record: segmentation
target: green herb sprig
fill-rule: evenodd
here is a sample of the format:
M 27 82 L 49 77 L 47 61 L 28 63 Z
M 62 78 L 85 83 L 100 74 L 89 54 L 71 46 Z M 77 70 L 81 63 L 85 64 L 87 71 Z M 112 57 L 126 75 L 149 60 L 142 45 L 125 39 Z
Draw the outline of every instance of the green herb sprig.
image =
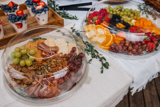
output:
M 77 16 L 76 15 L 74 16 L 71 15 L 63 10 L 64 11 L 61 11 L 58 4 L 56 4 L 55 0 L 48 0 L 48 6 L 54 10 L 56 12 L 62 17 L 66 19 L 77 20 L 78 20 Z
M 91 63 L 93 59 L 99 59 L 99 60 L 101 63 L 101 73 L 103 73 L 104 69 L 104 68 L 109 69 L 109 64 L 104 56 L 97 51 L 92 44 L 88 42 L 83 40 L 83 39 L 80 35 L 80 32 L 77 30 L 73 28 L 75 27 L 71 27 L 72 33 L 74 33 L 78 35 L 76 36 L 80 36 L 83 42 L 85 45 L 85 51 L 89 56 L 90 54 L 91 58 L 88 62 L 89 63 Z
M 140 4 L 139 3 L 138 8 L 142 14 L 142 15 L 145 14 L 148 19 L 149 16 L 147 15 L 151 15 L 154 20 L 156 20 L 158 16 L 160 19 L 160 15 L 153 9 L 149 6 L 147 6 L 143 3 L 144 4 Z

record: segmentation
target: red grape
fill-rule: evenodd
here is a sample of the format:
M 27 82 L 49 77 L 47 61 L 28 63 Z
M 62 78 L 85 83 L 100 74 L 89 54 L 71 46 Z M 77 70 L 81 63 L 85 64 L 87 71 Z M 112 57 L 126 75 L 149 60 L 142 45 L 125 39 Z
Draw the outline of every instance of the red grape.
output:
M 128 49 L 129 50 L 131 51 L 132 50 L 132 46 L 129 46 Z
M 128 53 L 128 55 L 132 55 L 132 52 L 128 51 L 127 55 Z
M 128 44 L 131 42 L 127 40 L 124 42 Z
M 65 82 L 63 78 L 60 78 L 58 82 L 60 85 L 64 83 Z
M 67 57 L 65 58 L 69 59 L 71 56 L 71 54 L 69 54 L 65 56 Z
M 73 86 L 73 82 L 72 81 L 68 81 L 67 83 L 66 90 L 68 90 Z
M 74 83 L 77 82 L 78 79 L 77 76 L 75 76 L 75 75 L 71 77 L 72 81 L 74 81 Z
M 84 57 L 84 54 L 83 53 L 79 53 L 79 57 L 82 58 Z
M 142 53 L 143 50 L 140 48 L 138 49 L 138 53 Z
M 144 45 L 145 43 L 145 41 L 141 41 L 141 44 Z
M 139 46 L 141 46 L 141 43 L 139 42 L 136 44 Z
M 63 85 L 58 85 L 58 89 L 61 90 L 63 89 Z
M 145 43 L 143 46 L 142 44 L 142 49 L 145 50 L 147 46 Z
M 67 81 L 69 80 L 69 75 L 65 75 L 64 80 Z
M 76 65 L 80 65 L 82 63 L 78 61 L 75 62 Z
M 69 67 L 70 70 L 73 70 L 74 66 L 73 64 L 70 64 Z
M 74 71 L 70 71 L 70 76 L 76 75 L 75 74 L 75 72 Z
M 76 47 L 72 47 L 71 53 L 72 52 L 73 54 L 76 50 Z
M 118 49 L 121 50 L 122 48 L 122 46 L 120 45 L 118 45 Z
M 132 49 L 132 53 L 136 53 L 136 49 Z
M 123 46 L 123 50 L 126 51 L 127 49 L 127 47 Z
M 134 46 L 134 49 L 137 49 L 138 47 L 138 45 L 136 43 Z
M 125 46 L 128 47 L 129 45 L 129 43 L 125 43 Z
M 131 42 L 134 46 L 136 43 L 136 41 L 131 41 Z

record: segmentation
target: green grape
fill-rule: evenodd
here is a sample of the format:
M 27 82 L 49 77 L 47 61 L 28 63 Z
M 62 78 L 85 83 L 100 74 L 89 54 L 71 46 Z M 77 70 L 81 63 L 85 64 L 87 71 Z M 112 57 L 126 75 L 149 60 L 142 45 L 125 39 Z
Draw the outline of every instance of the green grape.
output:
M 111 11 L 113 11 L 113 8 L 108 9 Z
M 21 60 L 20 62 L 20 66 L 22 66 L 22 67 L 26 65 L 26 64 L 25 60 Z
M 21 57 L 21 52 L 16 52 L 15 55 L 17 58 Z
M 29 54 L 33 56 L 36 52 L 36 50 L 35 49 L 31 49 L 29 52 Z
M 117 11 L 118 16 L 120 13 L 120 11 Z
M 23 46 L 19 49 L 24 50 L 27 48 L 24 46 Z
M 120 16 L 124 15 L 123 14 L 123 12 L 120 12 Z
M 26 60 L 26 65 L 29 66 L 33 65 L 32 64 L 32 61 L 29 59 Z
M 20 50 L 19 46 L 18 48 L 17 46 L 15 49 L 15 52 L 19 52 Z
M 133 13 L 136 13 L 137 11 L 138 10 L 134 10 Z
M 126 10 L 122 9 L 122 13 L 123 12 Z
M 126 12 L 129 12 L 129 9 L 127 7 Z
M 135 15 L 131 14 L 130 13 L 130 17 L 133 17 Z
M 127 12 L 128 14 L 126 15 L 130 16 L 131 14 L 131 12 Z
M 21 50 L 21 54 L 23 55 L 27 54 L 27 51 L 25 50 Z
M 35 58 L 31 56 L 28 58 L 32 61 L 36 60 L 35 59 Z
M 122 4 L 120 7 L 123 9 L 123 8 Z
M 22 55 L 21 59 L 22 58 L 24 60 L 28 59 L 30 57 L 27 55 Z
M 9 55 L 13 58 L 17 57 L 15 56 L 15 52 L 13 52 Z
M 126 22 L 129 20 L 125 19 L 123 20 Z
M 108 5 L 108 8 L 111 8 L 111 5 Z
M 117 4 L 116 9 L 120 9 L 120 6 L 118 5 Z
M 130 12 L 133 12 L 133 9 L 130 9 Z
M 113 14 L 116 14 L 116 12 L 113 12 Z
M 132 18 L 136 20 L 138 18 L 135 16 Z
M 111 11 L 110 13 L 112 14 L 114 12 Z
M 127 12 L 122 13 L 125 15 L 127 15 Z
M 20 60 L 19 58 L 14 58 L 12 62 L 15 64 L 18 64 Z
M 116 12 L 116 8 L 113 8 L 113 12 Z

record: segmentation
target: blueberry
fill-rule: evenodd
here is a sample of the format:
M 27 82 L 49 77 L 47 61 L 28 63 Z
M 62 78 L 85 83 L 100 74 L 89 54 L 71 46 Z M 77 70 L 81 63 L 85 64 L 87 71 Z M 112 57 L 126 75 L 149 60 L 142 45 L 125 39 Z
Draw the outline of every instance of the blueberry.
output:
M 26 19 L 28 15 L 26 14 L 24 14 L 24 16 Z
M 20 21 L 16 18 L 15 21 L 16 22 Z
M 15 3 L 13 7 L 17 7 L 17 5 Z
M 12 19 L 15 19 L 17 17 L 14 15 L 12 15 Z
M 9 10 L 11 8 L 8 6 L 6 6 L 6 9 Z
M 44 4 L 44 8 L 47 8 L 46 4 L 45 6 Z
M 39 9 L 42 11 L 44 11 L 44 8 Z
M 36 3 L 33 5 L 38 6 L 38 4 Z

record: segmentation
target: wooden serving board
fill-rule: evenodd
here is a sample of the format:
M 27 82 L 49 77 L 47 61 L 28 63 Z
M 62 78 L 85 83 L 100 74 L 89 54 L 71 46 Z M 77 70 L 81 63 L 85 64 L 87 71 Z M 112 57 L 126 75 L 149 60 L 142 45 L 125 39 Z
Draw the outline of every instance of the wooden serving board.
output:
M 0 8 L 0 19 L 1 19 L 3 23 L 2 23 L 4 34 L 4 38 L 0 39 L 0 49 L 4 49 L 9 41 L 16 35 L 18 34 L 12 26 L 10 22 L 6 19 L 8 18 Z M 58 15 L 55 11 L 50 8 L 49 11 L 48 19 L 48 23 L 44 25 L 52 25 L 63 26 L 64 26 L 64 21 L 62 17 Z M 27 23 L 28 29 L 37 27 L 42 26 L 43 26 L 43 25 L 39 25 L 37 22 L 35 17 L 30 16 L 29 12 L 25 4 L 21 4 L 18 6 L 20 6 L 19 10 L 23 10 L 25 14 L 28 14 L 27 21 Z

